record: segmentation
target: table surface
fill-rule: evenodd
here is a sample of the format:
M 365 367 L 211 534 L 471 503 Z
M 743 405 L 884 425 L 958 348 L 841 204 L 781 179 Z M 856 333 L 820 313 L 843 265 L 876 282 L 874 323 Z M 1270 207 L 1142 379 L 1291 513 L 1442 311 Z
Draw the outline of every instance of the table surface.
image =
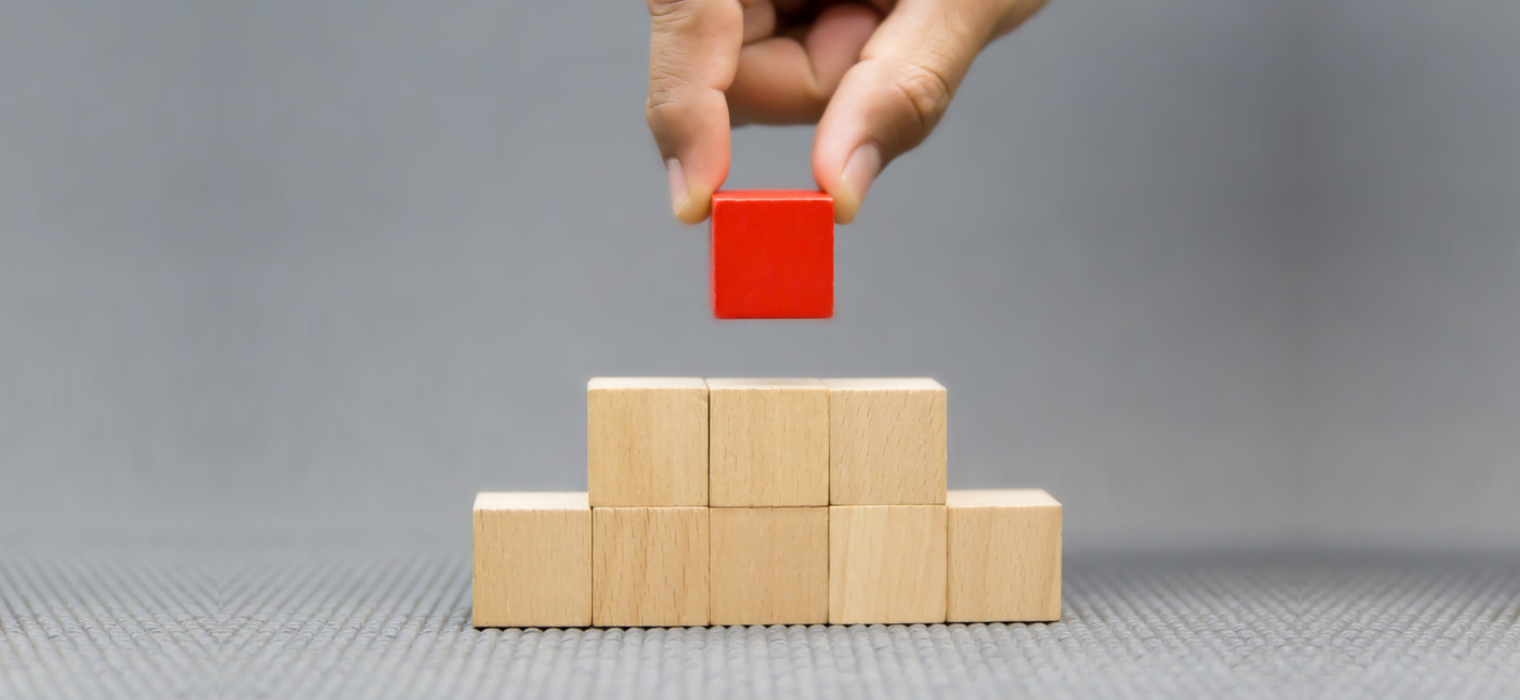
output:
M 741 698 L 1072 697 L 1353 698 L 1514 697 L 1520 694 L 1520 560 L 1512 556 L 1321 554 L 1092 555 L 1067 557 L 1064 620 L 1049 624 L 650 629 L 646 630 L 474 630 L 470 625 L 469 557 L 460 547 L 25 547 L 0 548 L 0 698 L 289 698 L 710 697 Z

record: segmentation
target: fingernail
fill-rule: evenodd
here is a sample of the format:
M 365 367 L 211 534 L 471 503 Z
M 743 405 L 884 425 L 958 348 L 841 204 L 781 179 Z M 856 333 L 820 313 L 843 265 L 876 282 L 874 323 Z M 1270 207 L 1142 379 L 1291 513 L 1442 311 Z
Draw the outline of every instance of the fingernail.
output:
M 868 143 L 857 148 L 848 160 L 842 172 L 842 179 L 854 199 L 854 205 L 858 208 L 865 198 L 875 178 L 879 173 L 881 166 L 881 157 L 877 147 Z
M 678 159 L 670 158 L 666 162 L 670 188 L 673 214 L 678 217 L 688 204 L 689 198 L 687 187 L 687 181 L 682 167 Z

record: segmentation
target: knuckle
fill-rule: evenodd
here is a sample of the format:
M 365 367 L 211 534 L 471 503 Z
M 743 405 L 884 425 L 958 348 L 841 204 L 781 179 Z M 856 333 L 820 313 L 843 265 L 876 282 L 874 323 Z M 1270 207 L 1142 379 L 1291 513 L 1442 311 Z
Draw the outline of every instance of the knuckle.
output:
M 666 111 L 680 103 L 683 95 L 691 91 L 692 85 L 669 61 L 658 58 L 652 58 L 648 94 L 645 111 L 652 114 L 656 111 Z
M 682 9 L 674 9 L 657 13 L 651 12 L 651 30 L 653 35 L 660 36 L 679 36 L 690 33 L 700 27 L 701 17 L 693 12 Z
M 917 119 L 921 135 L 927 135 L 942 117 L 950 102 L 952 95 L 952 89 L 949 83 L 941 73 L 920 63 L 908 65 L 896 74 L 895 85 L 911 108 L 912 112 Z
M 675 110 L 678 103 L 672 93 L 666 92 L 658 93 L 652 90 L 646 102 L 645 111 L 646 122 L 652 127 L 659 127 L 671 119 L 671 112 Z
M 676 129 L 700 119 L 711 109 L 711 93 L 688 82 L 673 78 L 668 80 L 653 81 L 645 104 L 645 118 L 650 127 L 657 130 Z M 720 100 L 722 93 L 717 93 Z
M 652 17 L 665 17 L 679 13 L 689 4 L 690 0 L 646 0 L 647 7 Z

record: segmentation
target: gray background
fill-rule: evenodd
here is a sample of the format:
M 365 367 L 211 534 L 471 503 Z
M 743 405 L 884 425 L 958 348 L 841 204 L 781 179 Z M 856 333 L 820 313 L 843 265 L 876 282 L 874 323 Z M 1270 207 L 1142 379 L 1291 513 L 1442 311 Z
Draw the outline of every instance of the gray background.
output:
M 936 136 L 881 177 L 860 220 L 839 232 L 837 318 L 828 322 L 714 322 L 705 305 L 705 231 L 671 221 L 664 175 L 642 119 L 648 24 L 642 3 L 360 2 L 0 2 L 0 534 L 15 539 L 466 537 L 471 494 L 481 489 L 584 488 L 584 380 L 597 374 L 936 376 L 951 389 L 951 487 L 1045 486 L 1066 503 L 1068 547 L 1381 545 L 1512 546 L 1520 532 L 1520 468 L 1520 7 L 1509 0 L 1273 2 L 1269 0 L 1056 1 L 1028 26 L 984 53 Z M 807 186 L 811 129 L 740 130 L 731 187 Z

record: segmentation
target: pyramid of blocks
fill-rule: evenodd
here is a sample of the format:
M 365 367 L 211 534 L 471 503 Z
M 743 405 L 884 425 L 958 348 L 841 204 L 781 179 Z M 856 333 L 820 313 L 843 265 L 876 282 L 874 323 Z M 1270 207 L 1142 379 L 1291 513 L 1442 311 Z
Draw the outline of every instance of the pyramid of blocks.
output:
M 477 627 L 613 627 L 787 624 L 919 623 L 1057 620 L 1061 605 L 1061 505 L 1041 489 L 947 491 L 947 391 L 933 379 L 775 379 L 595 378 L 588 385 L 588 493 L 500 492 L 478 494 L 474 509 L 473 624 Z

